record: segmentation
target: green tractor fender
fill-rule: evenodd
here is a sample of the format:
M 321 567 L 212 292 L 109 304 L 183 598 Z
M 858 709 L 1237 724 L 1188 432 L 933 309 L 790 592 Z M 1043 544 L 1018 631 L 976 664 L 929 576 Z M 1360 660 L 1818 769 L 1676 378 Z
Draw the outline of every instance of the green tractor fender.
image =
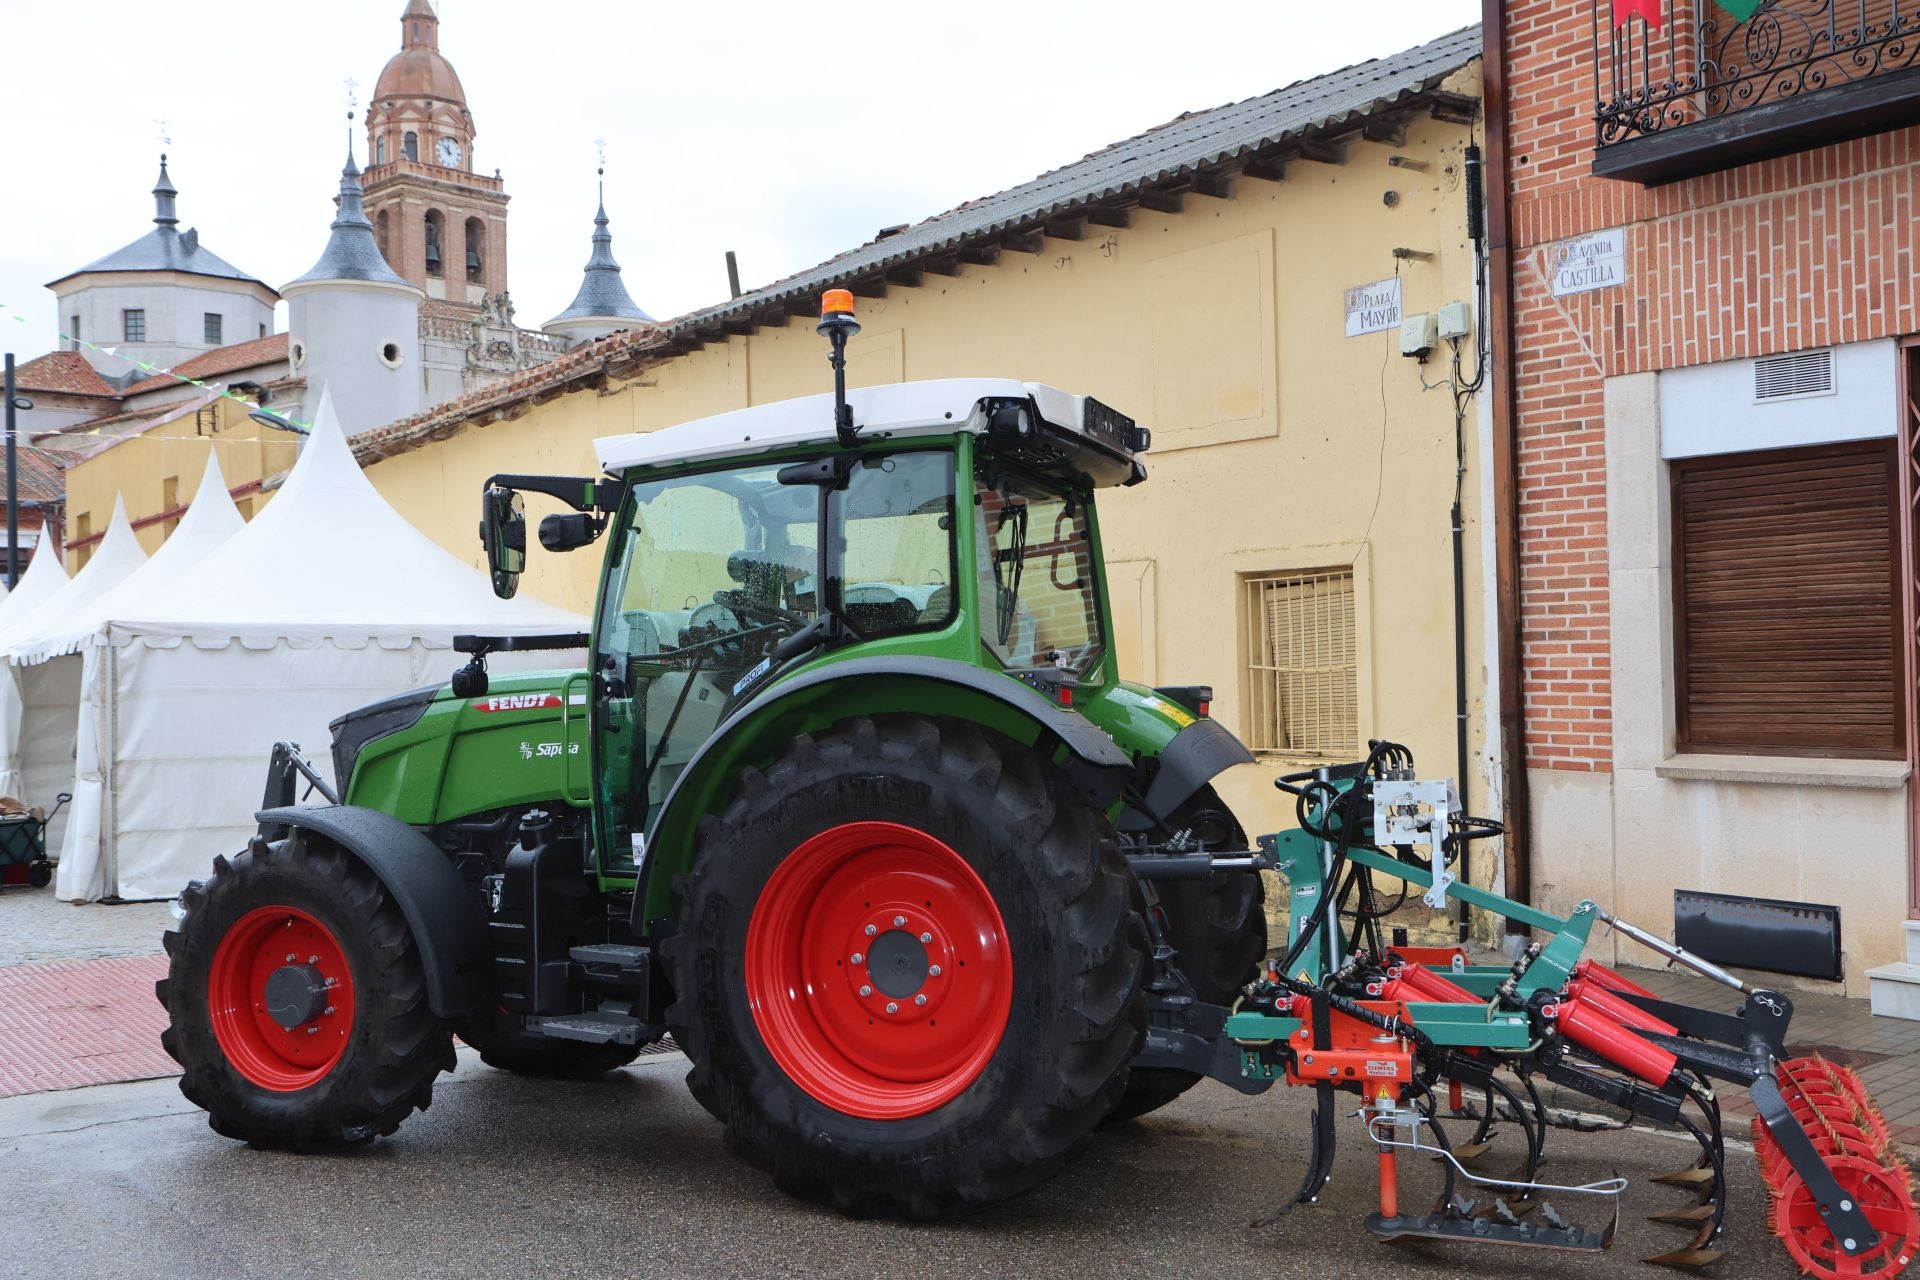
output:
M 348 805 L 274 807 L 257 813 L 263 838 L 278 839 L 295 829 L 310 832 L 340 847 L 367 867 L 398 903 L 421 954 L 430 1009 L 438 1017 L 455 1018 L 482 1008 L 488 998 L 490 960 L 483 909 L 451 860 L 419 830 L 380 810 Z
M 853 717 L 906 710 L 972 722 L 1051 755 L 1066 774 L 1101 809 L 1117 803 L 1132 776 L 1133 760 L 1101 727 L 1014 678 L 952 659 L 891 655 L 827 661 L 773 685 L 735 709 L 692 758 L 664 800 L 649 835 L 635 890 L 633 928 L 643 934 L 648 921 L 669 915 L 672 879 L 691 865 L 700 818 L 723 810 L 743 768 L 769 766 L 795 737 Z

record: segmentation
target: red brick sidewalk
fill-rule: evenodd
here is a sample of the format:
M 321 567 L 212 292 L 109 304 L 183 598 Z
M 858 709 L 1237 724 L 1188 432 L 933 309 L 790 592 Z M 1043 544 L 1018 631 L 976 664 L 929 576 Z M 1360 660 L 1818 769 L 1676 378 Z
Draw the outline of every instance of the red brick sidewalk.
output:
M 50 1090 L 176 1074 L 179 1069 L 158 1043 L 166 1018 L 153 993 L 154 983 L 167 971 L 164 954 L 0 967 L 0 1097 Z

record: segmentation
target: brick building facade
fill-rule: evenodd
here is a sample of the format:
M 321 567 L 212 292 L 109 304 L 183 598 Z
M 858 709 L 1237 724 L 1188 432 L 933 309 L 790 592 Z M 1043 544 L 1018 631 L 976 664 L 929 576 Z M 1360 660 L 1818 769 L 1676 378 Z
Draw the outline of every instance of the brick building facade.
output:
M 1886 100 L 1914 92 L 1905 70 L 1811 86 L 1785 52 L 1756 63 L 1748 36 L 1792 18 L 1798 0 L 1765 6 L 1744 25 L 1708 0 L 1669 0 L 1626 15 L 1602 0 L 1488 0 L 1492 158 L 1506 168 L 1493 219 L 1504 232 L 1512 363 L 1507 405 L 1514 546 L 1508 632 L 1518 678 L 1531 838 L 1524 873 L 1537 900 L 1561 908 L 1587 896 L 1661 929 L 1672 924 L 1676 889 L 1839 905 L 1848 989 L 1865 988 L 1866 969 L 1901 961 L 1913 887 L 1908 780 L 1912 760 L 1911 547 L 1904 340 L 1920 329 L 1913 285 L 1920 210 L 1920 126 L 1887 127 Z M 1863 516 L 1861 481 L 1820 477 L 1850 466 L 1885 490 Z M 1778 548 L 1816 546 L 1831 526 L 1828 560 L 1801 565 Z

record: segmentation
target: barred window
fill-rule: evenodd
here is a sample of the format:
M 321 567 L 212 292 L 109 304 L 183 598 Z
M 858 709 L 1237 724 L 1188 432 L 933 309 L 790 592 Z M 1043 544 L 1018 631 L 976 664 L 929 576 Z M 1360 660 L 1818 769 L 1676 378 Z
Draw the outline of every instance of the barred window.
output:
M 216 346 L 221 345 L 223 341 L 223 316 L 218 313 L 203 313 L 203 334 L 205 342 Z
M 146 337 L 145 309 L 124 309 L 123 314 L 123 340 L 127 342 L 144 342 Z
M 1281 575 L 1244 578 L 1248 627 L 1247 731 L 1249 746 L 1256 751 L 1299 756 L 1347 756 L 1355 752 L 1359 740 L 1354 580 L 1350 569 L 1324 569 Z

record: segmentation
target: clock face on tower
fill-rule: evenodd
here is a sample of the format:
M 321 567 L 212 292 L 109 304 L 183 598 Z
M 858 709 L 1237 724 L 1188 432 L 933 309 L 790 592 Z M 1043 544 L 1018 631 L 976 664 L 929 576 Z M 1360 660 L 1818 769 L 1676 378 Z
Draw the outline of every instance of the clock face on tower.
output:
M 443 137 L 436 143 L 435 158 L 439 164 L 446 167 L 459 167 L 462 154 L 461 146 L 454 138 Z

